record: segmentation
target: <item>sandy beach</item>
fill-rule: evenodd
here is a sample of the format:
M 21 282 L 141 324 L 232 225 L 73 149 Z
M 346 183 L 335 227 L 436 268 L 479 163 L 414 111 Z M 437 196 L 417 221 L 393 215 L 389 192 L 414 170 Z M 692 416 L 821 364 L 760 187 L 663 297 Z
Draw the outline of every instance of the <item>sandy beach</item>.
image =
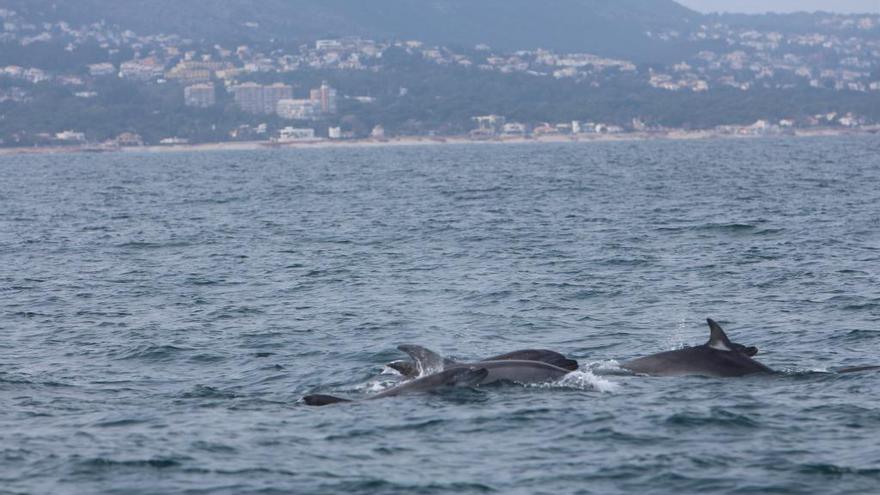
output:
M 364 139 L 336 140 L 322 139 L 286 142 L 260 141 L 248 141 L 171 145 L 156 145 L 100 149 L 93 146 L 67 146 L 0 148 L 0 156 L 9 155 L 85 153 L 163 153 L 186 152 L 246 151 L 274 149 L 312 149 L 442 145 L 463 145 L 467 144 L 496 145 L 535 143 L 590 143 L 624 141 L 671 140 L 745 139 L 767 137 L 809 137 L 855 135 L 876 135 L 880 129 L 872 127 L 865 129 L 838 129 L 822 128 L 797 130 L 790 134 L 777 135 L 727 134 L 709 130 L 701 131 L 676 130 L 664 132 L 638 132 L 614 134 L 588 135 L 549 135 L 530 137 L 499 137 L 488 139 L 473 139 L 467 136 L 431 137 L 399 137 L 384 139 Z

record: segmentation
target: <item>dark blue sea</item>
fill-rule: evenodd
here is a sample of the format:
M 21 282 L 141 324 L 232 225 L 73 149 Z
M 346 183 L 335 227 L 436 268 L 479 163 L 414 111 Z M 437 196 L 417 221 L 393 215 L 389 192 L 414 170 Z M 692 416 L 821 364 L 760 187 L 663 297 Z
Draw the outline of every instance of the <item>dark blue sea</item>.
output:
M 880 372 L 834 374 L 834 368 L 880 363 L 880 137 L 401 147 L 203 153 L 0 156 L 0 494 L 454 494 L 876 493 L 880 484 Z M 479 387 L 314 408 L 299 401 L 310 392 L 364 398 L 400 381 L 383 363 L 402 357 L 397 344 L 421 344 L 453 358 L 475 359 L 523 348 L 550 348 L 579 359 L 583 370 L 554 385 Z M 737 378 L 650 378 L 622 373 L 618 364 L 627 359 L 707 341 L 706 317 L 717 319 L 735 342 L 760 347 L 757 359 L 781 373 Z

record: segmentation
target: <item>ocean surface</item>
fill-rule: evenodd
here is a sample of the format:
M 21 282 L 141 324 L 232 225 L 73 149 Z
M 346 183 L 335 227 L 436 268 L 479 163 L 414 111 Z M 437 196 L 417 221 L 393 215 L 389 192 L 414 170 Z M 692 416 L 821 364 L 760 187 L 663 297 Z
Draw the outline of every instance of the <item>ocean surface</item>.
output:
M 401 147 L 241 152 L 0 157 L 0 494 L 428 494 L 877 493 L 880 482 L 880 372 L 834 375 L 834 368 L 880 363 L 880 137 Z M 396 345 L 418 343 L 451 357 L 473 359 L 523 348 L 550 348 L 579 359 L 583 369 L 561 383 L 537 386 L 501 385 L 311 408 L 299 400 L 310 392 L 364 398 L 400 381 L 383 363 L 403 357 Z M 717 319 L 734 341 L 761 348 L 757 359 L 782 373 L 741 378 L 654 378 L 628 375 L 617 365 L 627 359 L 707 341 L 706 317 Z

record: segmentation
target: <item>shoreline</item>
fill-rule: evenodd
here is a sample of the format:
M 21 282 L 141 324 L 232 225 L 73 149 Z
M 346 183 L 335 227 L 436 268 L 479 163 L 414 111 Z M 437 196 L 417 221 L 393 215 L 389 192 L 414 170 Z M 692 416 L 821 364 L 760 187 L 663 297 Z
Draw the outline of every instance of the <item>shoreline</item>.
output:
M 284 149 L 319 149 L 451 145 L 481 144 L 485 145 L 583 143 L 646 141 L 724 140 L 791 137 L 796 138 L 878 135 L 878 129 L 819 129 L 800 129 L 788 134 L 760 135 L 747 135 L 725 134 L 710 130 L 704 131 L 633 132 L 629 133 L 594 135 L 551 135 L 532 137 L 499 137 L 488 139 L 475 139 L 465 136 L 433 137 L 405 137 L 381 139 L 332 140 L 324 139 L 278 143 L 267 141 L 246 141 L 176 145 L 155 145 L 132 147 L 123 147 L 103 150 L 78 146 L 11 148 L 0 148 L 0 156 L 107 153 L 168 153 L 269 150 Z

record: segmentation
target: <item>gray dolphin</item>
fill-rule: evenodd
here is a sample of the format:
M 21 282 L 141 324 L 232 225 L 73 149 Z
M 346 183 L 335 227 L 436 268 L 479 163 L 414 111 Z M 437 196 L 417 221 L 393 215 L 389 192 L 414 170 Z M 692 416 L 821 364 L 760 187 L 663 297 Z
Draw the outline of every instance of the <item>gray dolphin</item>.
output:
M 758 351 L 756 347 L 748 347 L 731 342 L 718 324 L 711 319 L 707 319 L 710 329 L 710 340 L 704 345 L 660 353 L 640 358 L 623 363 L 621 367 L 636 373 L 655 376 L 678 376 L 697 375 L 715 377 L 734 377 L 763 372 L 773 372 L 770 368 L 752 359 Z
M 478 366 L 482 363 L 492 361 L 503 361 L 507 360 L 526 361 L 534 361 L 546 363 L 566 370 L 573 371 L 578 369 L 578 362 L 563 355 L 557 352 L 541 349 L 526 349 L 516 351 L 487 358 L 477 362 L 469 363 L 460 363 L 446 358 L 442 358 L 443 368 L 447 368 L 456 365 Z M 418 363 L 414 361 L 399 360 L 385 365 L 395 370 L 403 376 L 407 378 L 414 378 L 423 374 L 425 370 L 420 370 Z M 434 367 L 437 367 L 437 363 L 433 363 Z
M 473 364 L 456 363 L 445 359 L 437 353 L 417 345 L 402 345 L 397 348 L 408 354 L 413 359 L 419 374 L 423 376 L 397 386 L 368 398 L 373 399 L 395 396 L 408 393 L 427 392 L 441 387 L 456 386 L 473 386 L 496 383 L 504 381 L 525 384 L 544 383 L 557 380 L 569 374 L 570 370 L 539 361 L 513 360 L 485 361 Z M 347 399 L 326 395 L 314 394 L 303 398 L 305 405 L 318 406 L 351 401 Z
M 488 376 L 489 371 L 484 368 L 462 367 L 443 371 L 419 378 L 402 384 L 375 395 L 366 399 L 371 400 L 411 393 L 426 392 L 444 387 L 464 387 L 478 385 Z M 303 397 L 304 403 L 311 406 L 321 406 L 343 402 L 351 402 L 351 400 L 327 395 L 314 394 Z
M 545 362 L 524 360 L 505 359 L 501 360 L 483 361 L 476 363 L 457 363 L 446 360 L 438 354 L 421 346 L 413 345 L 400 345 L 398 349 L 408 354 L 414 361 L 417 369 L 422 373 L 431 373 L 443 370 L 465 369 L 476 367 L 487 370 L 488 374 L 479 384 L 490 384 L 502 381 L 514 382 L 524 384 L 544 383 L 560 379 L 572 371 Z

